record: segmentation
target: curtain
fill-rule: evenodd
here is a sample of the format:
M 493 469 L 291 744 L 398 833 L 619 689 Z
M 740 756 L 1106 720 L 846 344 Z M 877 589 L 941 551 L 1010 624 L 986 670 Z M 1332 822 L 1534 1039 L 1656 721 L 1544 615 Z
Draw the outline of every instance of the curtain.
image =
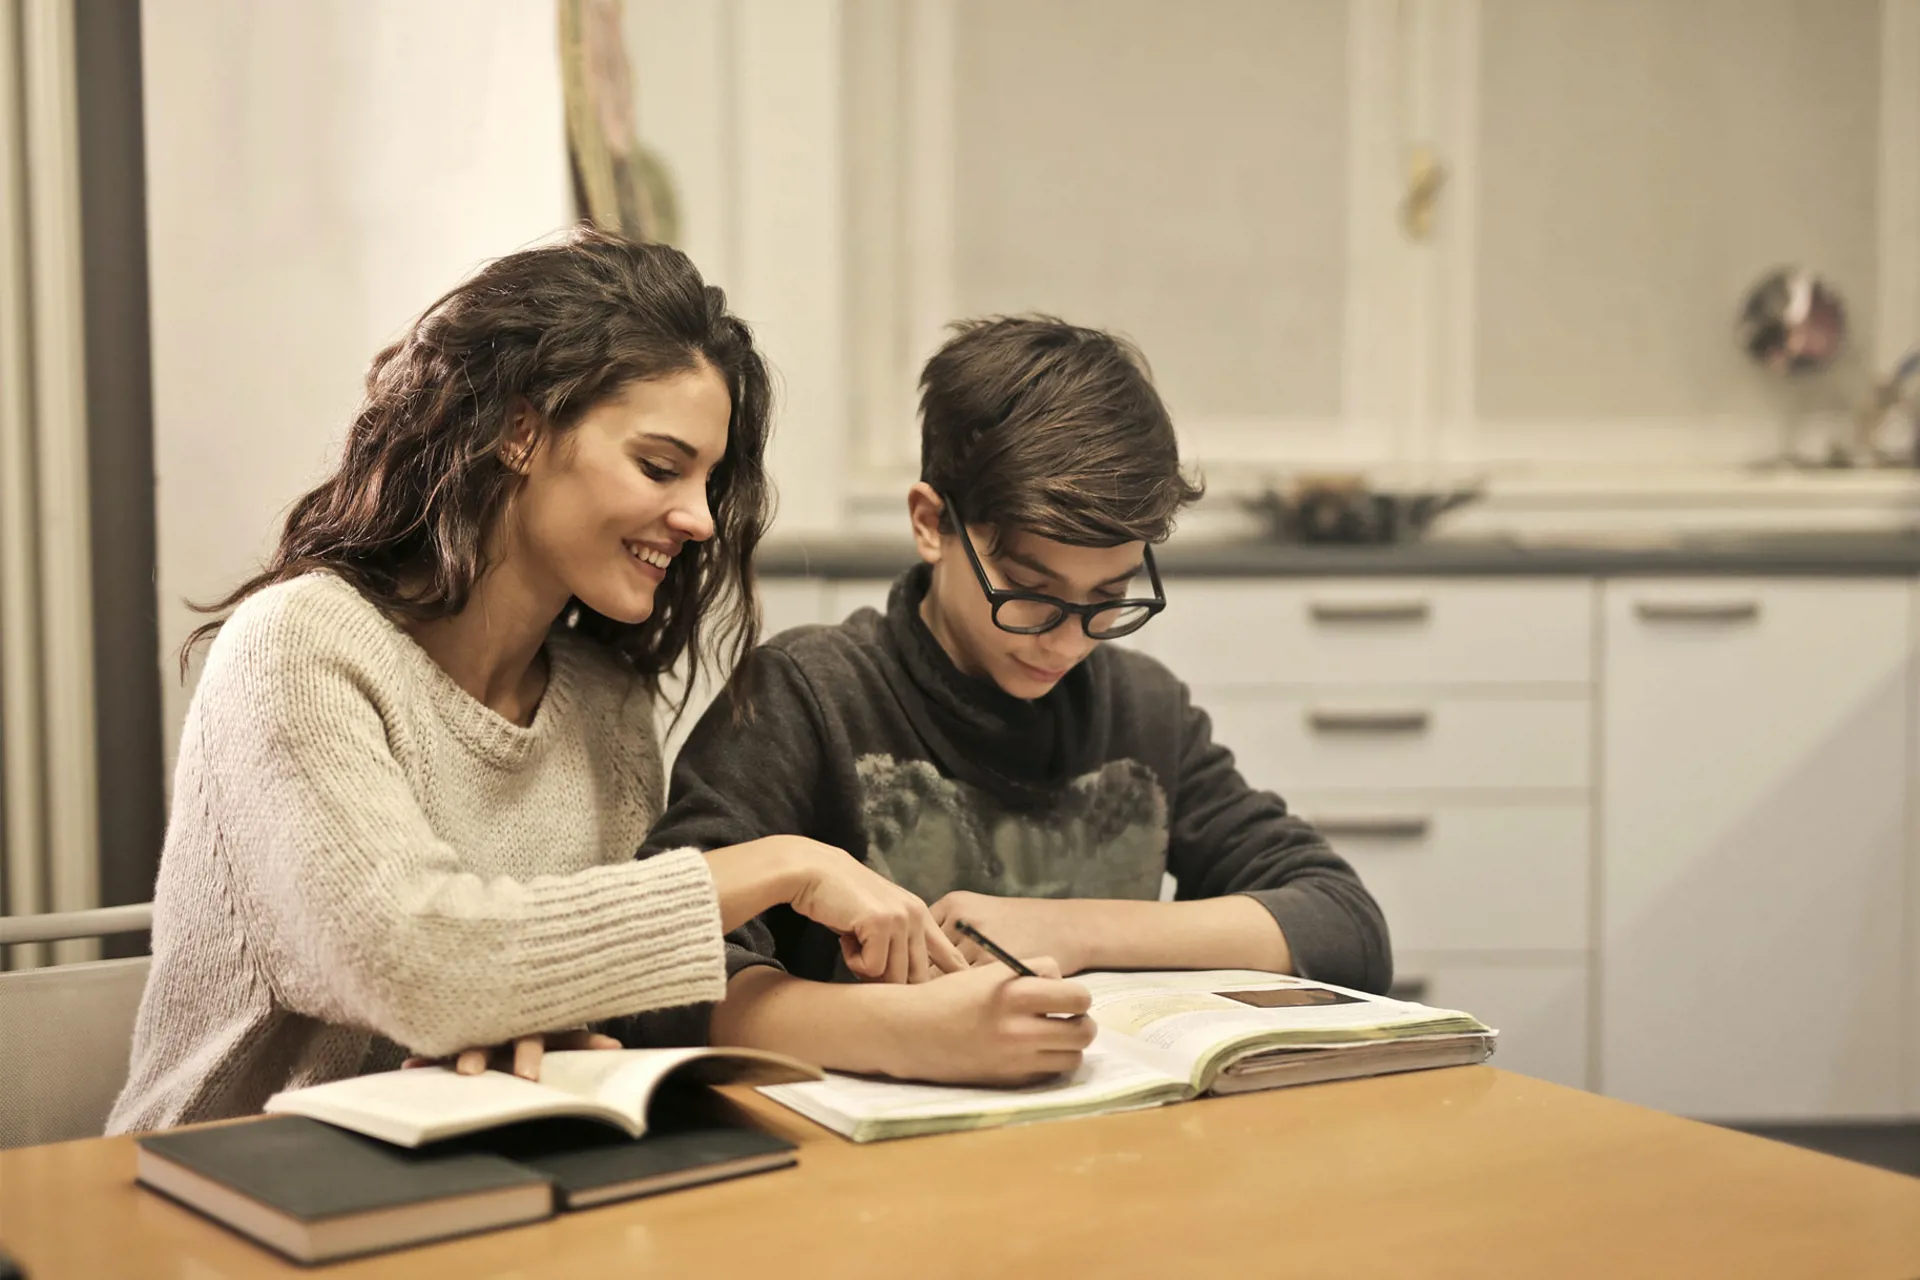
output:
M 83 909 L 99 905 L 98 830 L 80 208 L 73 0 L 0 0 L 0 811 L 0 910 L 11 915 Z M 98 943 L 54 943 L 50 957 L 59 963 L 93 958 Z M 16 947 L 12 967 L 44 963 L 48 948 Z

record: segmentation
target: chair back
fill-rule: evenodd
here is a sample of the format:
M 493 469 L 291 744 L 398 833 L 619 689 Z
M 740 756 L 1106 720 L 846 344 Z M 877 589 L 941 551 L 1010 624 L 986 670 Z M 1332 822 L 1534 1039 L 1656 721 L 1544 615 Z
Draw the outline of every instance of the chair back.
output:
M 101 1135 L 110 1110 L 126 1080 L 134 1023 L 151 960 L 143 956 L 0 972 L 0 1149 Z M 144 926 L 150 915 L 130 907 L 52 916 L 8 918 L 0 932 L 0 943 L 96 936 Z

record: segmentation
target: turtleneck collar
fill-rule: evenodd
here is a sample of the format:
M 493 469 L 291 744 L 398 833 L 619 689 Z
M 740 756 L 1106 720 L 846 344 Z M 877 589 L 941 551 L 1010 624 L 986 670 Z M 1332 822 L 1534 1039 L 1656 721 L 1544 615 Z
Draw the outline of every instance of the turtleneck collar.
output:
M 896 579 L 888 599 L 885 640 L 897 658 L 903 679 L 894 682 L 906 713 L 944 770 L 1013 802 L 1043 800 L 1073 778 L 1096 767 L 1106 748 L 1110 699 L 1101 696 L 1109 669 L 1099 648 L 1040 699 L 1026 700 L 1009 695 L 991 680 L 962 673 L 923 621 L 919 608 L 930 583 L 931 567 L 922 563 Z

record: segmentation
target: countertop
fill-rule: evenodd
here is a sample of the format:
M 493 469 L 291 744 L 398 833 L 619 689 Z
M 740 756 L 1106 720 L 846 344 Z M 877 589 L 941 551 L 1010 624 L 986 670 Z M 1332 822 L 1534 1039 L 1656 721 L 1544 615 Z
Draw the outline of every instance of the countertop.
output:
M 1877 577 L 1920 575 L 1920 530 L 1865 531 L 1572 538 L 1459 537 L 1373 547 L 1311 546 L 1260 541 L 1176 537 L 1155 551 L 1162 572 L 1169 577 L 1608 576 L 1832 576 Z M 910 543 L 883 535 L 771 538 L 755 558 L 760 575 L 770 578 L 870 579 L 891 577 L 914 561 Z

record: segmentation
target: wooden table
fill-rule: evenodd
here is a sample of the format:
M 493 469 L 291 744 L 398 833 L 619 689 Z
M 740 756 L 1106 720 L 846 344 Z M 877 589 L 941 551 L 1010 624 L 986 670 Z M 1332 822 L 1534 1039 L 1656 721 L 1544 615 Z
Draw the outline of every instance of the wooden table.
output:
M 549 1222 L 326 1267 L 326 1276 L 602 1280 L 627 1275 L 879 1278 L 1129 1277 L 1259 1280 L 1279 1276 L 1773 1277 L 1920 1277 L 1920 1181 L 1478 1066 L 1208 1100 L 1152 1111 L 857 1147 L 754 1095 L 735 1094 L 760 1123 L 803 1144 L 800 1168 L 564 1216 Z M 37 1280 L 198 1280 L 312 1274 L 133 1184 L 133 1143 L 118 1137 L 0 1153 L 0 1240 Z

